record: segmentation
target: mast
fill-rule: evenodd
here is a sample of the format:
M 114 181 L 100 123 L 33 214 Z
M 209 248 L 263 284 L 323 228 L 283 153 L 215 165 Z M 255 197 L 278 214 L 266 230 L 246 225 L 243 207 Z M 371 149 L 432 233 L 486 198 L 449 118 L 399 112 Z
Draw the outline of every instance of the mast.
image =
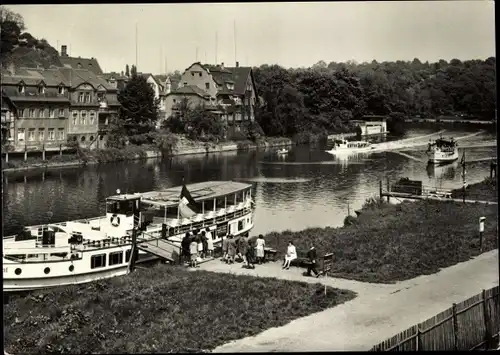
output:
M 215 63 L 213 64 L 217 65 L 218 63 L 217 61 L 218 57 L 217 59 L 218 43 L 218 34 L 216 31 L 215 38 Z
M 136 72 L 138 72 L 138 22 L 136 22 L 136 29 L 135 33 L 136 37 L 135 44 L 135 62 Z
M 233 22 L 233 32 L 234 50 L 234 60 L 236 66 L 237 57 L 237 53 L 236 38 L 236 23 L 234 19 Z

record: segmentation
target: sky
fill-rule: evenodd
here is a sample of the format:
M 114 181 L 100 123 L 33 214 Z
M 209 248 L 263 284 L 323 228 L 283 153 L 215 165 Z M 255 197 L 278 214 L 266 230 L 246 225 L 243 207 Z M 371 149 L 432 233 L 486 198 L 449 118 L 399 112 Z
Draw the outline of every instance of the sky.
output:
M 237 60 L 241 66 L 259 66 L 263 64 L 278 64 L 285 67 L 308 67 L 321 60 L 327 63 L 354 60 L 358 62 L 409 60 L 417 57 L 422 61 L 484 59 L 495 55 L 495 33 L 494 2 L 483 0 L 466 1 L 385 1 L 355 2 L 225 3 L 151 4 L 29 5 L 7 5 L 9 9 L 23 15 L 28 32 L 37 38 L 46 38 L 54 48 L 66 44 L 70 55 L 97 59 L 105 72 L 124 70 L 126 64 L 136 64 L 136 27 L 137 31 L 137 61 L 138 71 L 158 74 L 178 70 L 182 71 L 195 61 L 213 64 L 222 62 L 227 66 L 233 66 Z

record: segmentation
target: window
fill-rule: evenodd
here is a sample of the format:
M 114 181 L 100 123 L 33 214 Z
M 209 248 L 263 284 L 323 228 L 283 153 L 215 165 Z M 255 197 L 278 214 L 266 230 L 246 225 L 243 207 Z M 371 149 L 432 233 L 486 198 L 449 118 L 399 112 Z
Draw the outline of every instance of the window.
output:
M 106 265 L 106 254 L 98 254 L 100 255 L 95 255 L 91 256 L 91 269 L 99 268 L 101 267 L 105 267 Z
M 40 118 L 44 118 L 45 116 L 45 109 L 39 109 L 38 112 L 38 117 Z
M 78 101 L 79 103 L 83 103 L 84 101 L 84 93 L 80 92 L 78 97 Z
M 123 252 L 121 251 L 117 252 L 113 252 L 109 254 L 109 266 L 113 265 L 122 264 L 123 262 Z
M 102 92 L 98 92 L 97 95 L 98 100 L 100 101 L 104 99 L 104 93 Z
M 34 128 L 30 128 L 28 132 L 28 141 L 34 141 L 35 139 L 35 130 Z
M 207 83 L 205 83 L 205 87 L 207 91 L 208 90 L 210 89 L 210 85 L 207 81 Z
M 126 249 L 125 258 L 125 262 L 129 262 L 131 254 L 131 249 L 127 250 Z
M 55 110 L 51 108 L 50 110 L 49 108 L 49 118 L 55 118 Z
M 173 99 L 173 103 L 175 104 L 176 103 L 176 99 Z
M 18 86 L 18 92 L 20 93 L 24 93 L 25 91 L 25 89 L 24 84 L 23 86 L 22 84 Z
M 24 109 L 18 109 L 18 117 L 20 118 L 24 117 Z
M 90 111 L 89 116 L 89 124 L 92 125 L 94 124 L 95 120 L 95 111 Z
M 65 93 L 65 88 L 63 86 L 59 86 L 58 91 L 59 94 L 61 95 Z
M 72 111 L 73 121 L 73 125 L 77 125 L 78 123 L 78 111 Z
M 64 113 L 64 109 L 59 109 L 59 113 L 58 117 L 64 117 L 65 116 Z
M 82 143 L 85 142 L 86 138 L 87 137 L 83 136 L 82 135 L 81 140 Z
M 86 124 L 87 116 L 87 111 L 82 110 L 80 114 L 81 115 L 80 120 L 80 124 L 84 125 Z
M 104 135 L 100 135 L 99 138 L 101 141 L 104 139 Z
M 58 140 L 64 140 L 64 128 L 58 128 Z
M 185 82 L 184 81 L 183 86 L 187 86 L 187 82 Z
M 195 73 L 193 72 L 191 72 L 191 73 L 194 78 Z
M 45 129 L 43 128 L 39 128 L 39 141 L 44 141 L 45 137 L 44 132 L 45 134 Z
M 33 118 L 35 117 L 35 109 L 29 109 L 28 116 L 28 117 Z
M 44 85 L 40 85 L 38 88 L 38 92 L 39 94 L 43 94 L 45 93 L 45 89 Z
M 199 77 L 202 77 L 202 73 L 200 71 L 199 73 Z
M 91 103 L 91 93 L 87 93 L 89 92 L 85 93 L 85 102 L 87 103 Z
M 53 141 L 55 140 L 55 133 L 53 128 L 49 128 L 48 131 L 48 140 Z
M 244 220 L 240 220 L 238 223 L 238 231 L 240 231 L 244 229 Z
M 19 128 L 18 131 L 17 137 L 18 135 L 18 141 L 24 141 L 25 137 L 25 129 L 23 128 Z

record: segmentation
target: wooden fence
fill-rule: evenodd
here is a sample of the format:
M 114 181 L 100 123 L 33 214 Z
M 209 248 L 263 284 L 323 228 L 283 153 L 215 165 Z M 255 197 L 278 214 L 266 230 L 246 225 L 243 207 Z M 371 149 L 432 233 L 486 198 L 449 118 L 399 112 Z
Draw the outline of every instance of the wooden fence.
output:
M 470 298 L 458 304 L 453 304 L 453 306 L 445 311 L 388 339 L 372 348 L 371 351 L 425 351 L 429 350 L 458 351 L 466 351 L 478 349 L 487 349 L 496 348 L 496 340 L 500 332 L 499 301 L 499 287 L 497 286 Z

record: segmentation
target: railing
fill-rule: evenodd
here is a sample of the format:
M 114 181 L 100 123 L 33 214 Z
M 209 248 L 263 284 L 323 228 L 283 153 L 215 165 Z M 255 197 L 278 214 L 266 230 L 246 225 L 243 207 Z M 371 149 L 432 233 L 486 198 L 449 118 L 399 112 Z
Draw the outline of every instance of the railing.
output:
M 372 348 L 371 351 L 395 351 L 460 350 L 474 350 L 484 347 L 492 348 L 494 338 L 498 337 L 499 331 L 499 288 L 497 286 L 472 297 L 458 304 L 453 304 L 453 306 L 445 311 L 388 339 Z

